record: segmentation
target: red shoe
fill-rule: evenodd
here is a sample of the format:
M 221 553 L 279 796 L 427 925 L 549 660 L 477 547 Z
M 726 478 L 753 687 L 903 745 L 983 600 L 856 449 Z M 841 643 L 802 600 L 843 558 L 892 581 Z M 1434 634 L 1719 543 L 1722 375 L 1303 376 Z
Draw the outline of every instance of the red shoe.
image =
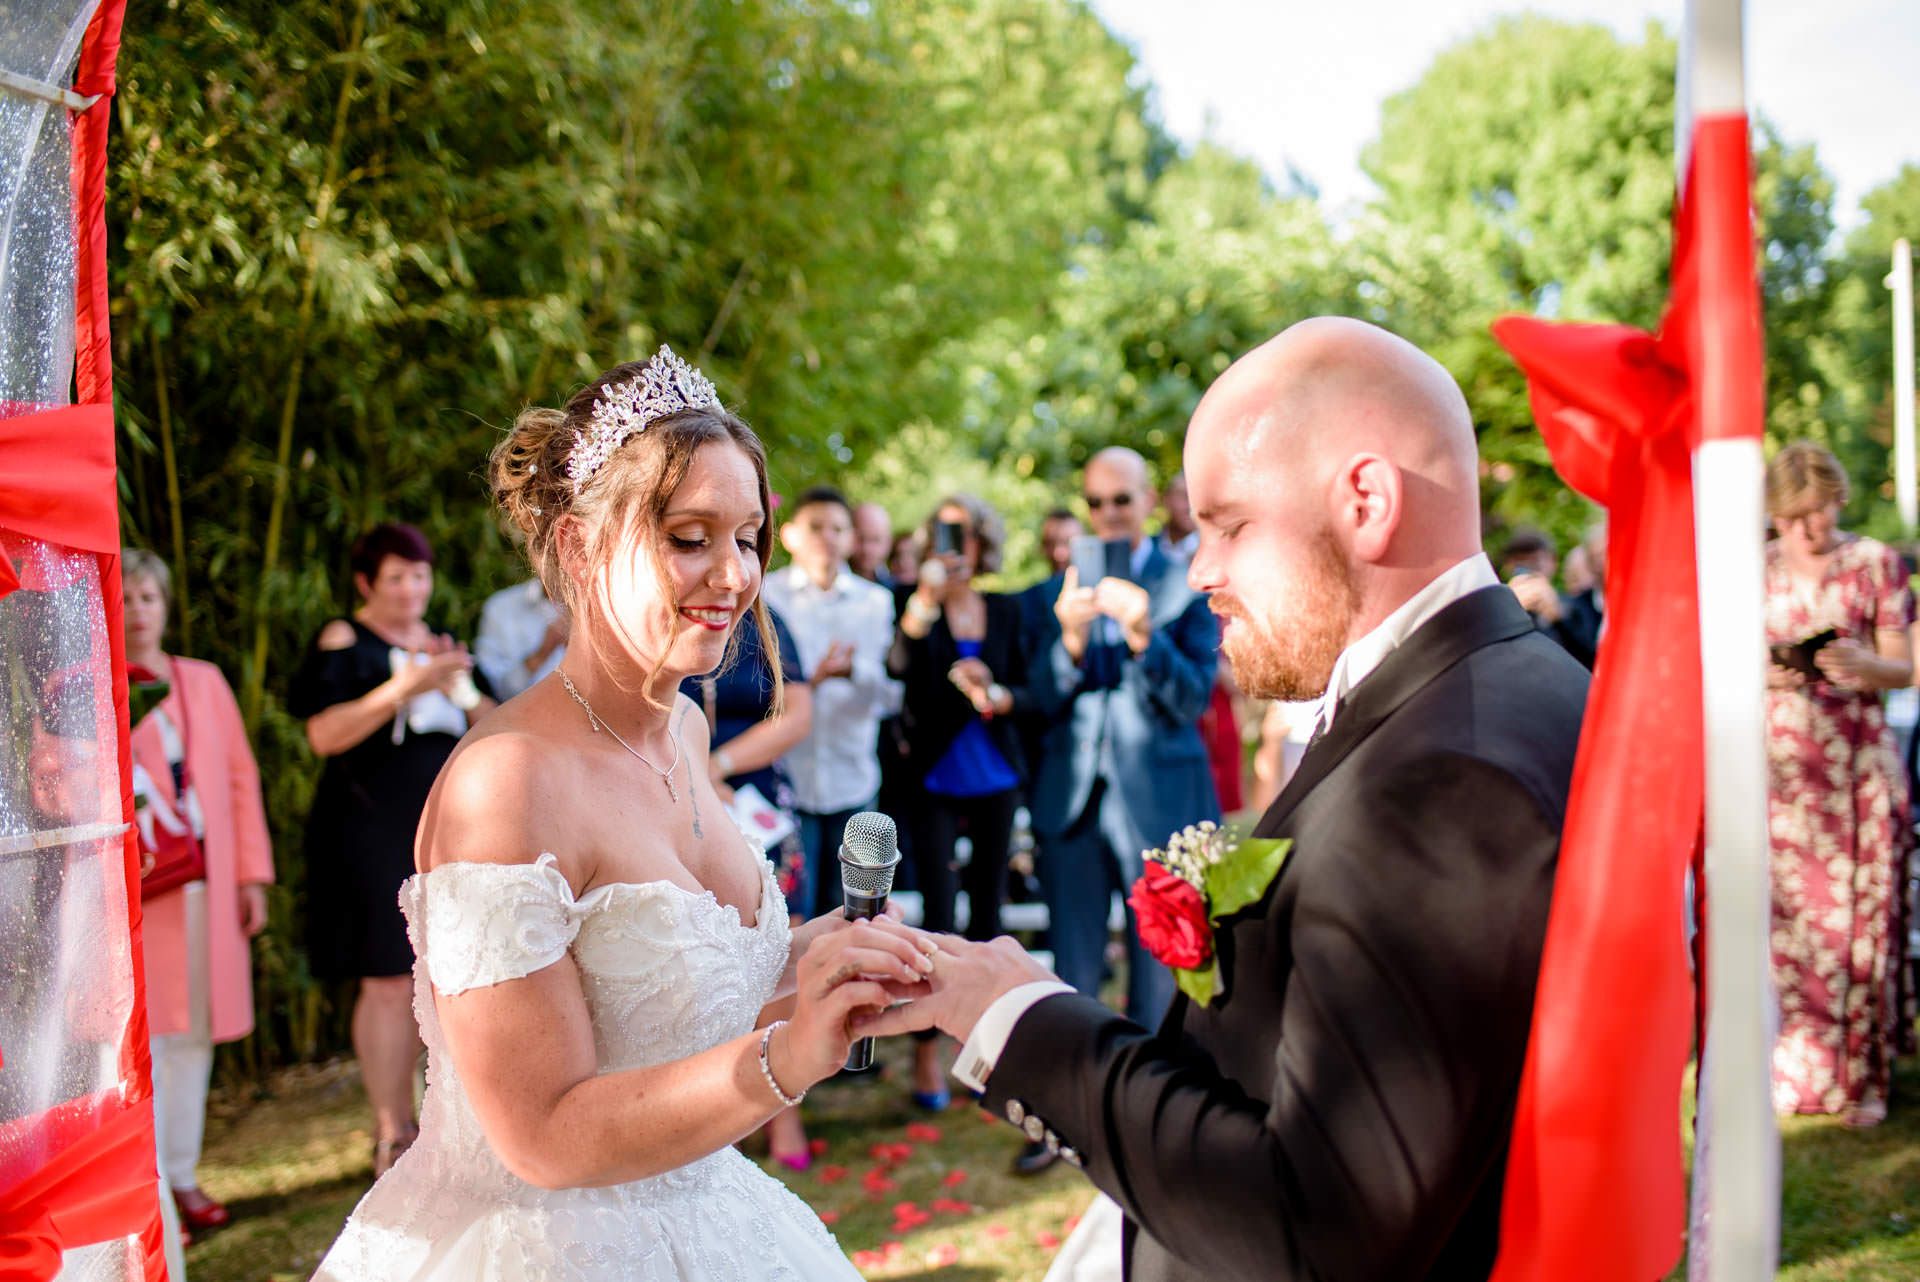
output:
M 191 1231 L 200 1232 L 224 1227 L 231 1221 L 231 1215 L 228 1209 L 196 1187 L 188 1190 L 173 1190 L 173 1196 L 183 1227 Z

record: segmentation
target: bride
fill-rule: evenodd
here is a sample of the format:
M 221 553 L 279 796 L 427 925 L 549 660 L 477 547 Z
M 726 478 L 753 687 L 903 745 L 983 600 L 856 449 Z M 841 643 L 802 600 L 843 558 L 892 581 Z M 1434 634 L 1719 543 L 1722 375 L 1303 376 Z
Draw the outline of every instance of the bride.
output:
M 792 929 L 769 865 L 732 825 L 708 779 L 706 721 L 676 689 L 683 677 L 719 668 L 738 627 L 771 628 L 758 596 L 771 545 L 765 451 L 749 428 L 721 406 L 710 382 L 663 347 L 649 363 L 616 366 L 559 409 L 527 409 L 491 460 L 495 498 L 522 532 L 542 582 L 576 619 L 562 668 L 482 722 L 451 757 L 429 797 L 403 902 L 416 955 L 415 1002 L 430 1060 L 420 1137 L 363 1199 L 318 1270 L 315 1282 L 858 1279 L 821 1223 L 801 1201 L 731 1147 L 843 1064 L 855 1016 L 925 992 L 932 939 L 890 920 L 851 924 L 835 914 Z M 767 1006 L 791 996 L 791 1019 L 764 1021 Z

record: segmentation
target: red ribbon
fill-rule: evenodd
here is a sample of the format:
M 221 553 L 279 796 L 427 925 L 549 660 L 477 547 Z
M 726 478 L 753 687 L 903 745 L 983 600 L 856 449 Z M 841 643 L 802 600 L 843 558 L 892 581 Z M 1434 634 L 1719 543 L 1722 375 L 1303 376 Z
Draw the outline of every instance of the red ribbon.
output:
M 138 1235 L 148 1262 L 162 1259 L 163 1246 L 150 1106 L 143 1100 L 130 1103 L 110 1092 L 64 1103 L 39 1116 L 10 1123 L 0 1133 L 7 1136 L 9 1149 L 27 1134 L 39 1145 L 64 1146 L 0 1196 L 0 1282 L 47 1282 L 59 1273 L 66 1249 Z
M 1648 1282 L 1667 1273 L 1682 1250 L 1686 1207 L 1677 1103 L 1691 1035 L 1692 985 L 1684 952 L 1683 879 L 1700 840 L 1704 794 L 1704 723 L 1693 511 L 1692 450 L 1703 436 L 1758 435 L 1762 387 L 1744 117 L 1719 117 L 1697 124 L 1687 186 L 1677 207 L 1673 297 L 1658 337 L 1625 326 L 1557 325 L 1519 316 L 1500 319 L 1493 331 L 1527 375 L 1537 423 L 1564 480 L 1609 510 L 1606 622 L 1575 766 L 1507 1175 L 1495 1282 Z
M 0 527 L 41 541 L 97 553 L 117 553 L 119 543 L 113 419 L 110 404 L 85 404 L 0 419 Z M 0 598 L 22 585 L 8 557 L 0 554 Z

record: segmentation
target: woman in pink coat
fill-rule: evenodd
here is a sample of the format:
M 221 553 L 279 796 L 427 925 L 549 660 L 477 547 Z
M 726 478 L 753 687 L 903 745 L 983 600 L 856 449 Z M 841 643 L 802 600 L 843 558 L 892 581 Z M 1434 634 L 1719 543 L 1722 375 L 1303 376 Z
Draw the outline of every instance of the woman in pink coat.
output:
M 234 697 L 220 670 L 213 664 L 163 653 L 161 646 L 171 599 L 171 575 L 165 562 L 150 552 L 128 549 L 121 554 L 128 669 L 142 669 L 169 690 L 132 728 L 132 757 L 149 824 L 160 814 L 190 825 L 200 836 L 206 864 L 206 879 L 146 898 L 142 928 L 152 1054 L 159 1165 L 187 1227 L 202 1230 L 226 1224 L 230 1213 L 199 1189 L 196 1177 L 214 1044 L 245 1038 L 254 1028 L 249 941 L 267 921 L 266 885 L 273 881 L 272 858 L 257 769 Z M 196 966 L 189 938 L 190 898 L 204 901 L 204 965 Z M 193 976 L 204 975 L 204 1000 L 196 1003 Z M 176 781 L 184 776 L 190 798 L 183 803 Z

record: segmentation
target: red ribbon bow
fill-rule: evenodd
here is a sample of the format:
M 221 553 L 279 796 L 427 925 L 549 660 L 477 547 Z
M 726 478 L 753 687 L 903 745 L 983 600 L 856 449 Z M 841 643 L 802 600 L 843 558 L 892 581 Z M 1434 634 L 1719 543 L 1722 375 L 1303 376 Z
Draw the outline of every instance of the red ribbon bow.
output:
M 1497 1282 L 1567 1282 L 1657 1278 L 1672 1268 L 1684 1237 L 1685 1205 L 1677 1099 L 1691 1034 L 1692 987 L 1684 949 L 1683 880 L 1700 842 L 1704 793 L 1704 718 L 1694 525 L 1693 450 L 1702 437 L 1758 435 L 1762 414 L 1757 294 L 1753 286 L 1746 122 L 1738 116 L 1701 119 L 1696 126 L 1688 180 L 1677 209 L 1672 301 L 1657 337 L 1625 326 L 1558 325 L 1522 317 L 1501 318 L 1493 330 L 1527 375 L 1537 423 L 1563 479 L 1609 510 L 1605 627 L 1576 761 L 1505 1188 Z

